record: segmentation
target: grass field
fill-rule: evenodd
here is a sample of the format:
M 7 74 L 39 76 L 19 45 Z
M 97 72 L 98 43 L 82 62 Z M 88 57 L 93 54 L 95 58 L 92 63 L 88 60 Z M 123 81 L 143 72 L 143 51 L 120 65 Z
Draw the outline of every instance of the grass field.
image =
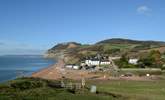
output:
M 115 49 L 128 49 L 132 47 L 132 45 L 126 44 L 107 44 L 105 45 L 104 46 L 105 51 L 106 50 Z
M 144 68 L 146 69 L 138 68 L 121 68 L 119 71 L 120 74 L 131 73 L 135 75 L 144 76 L 147 74 L 156 75 L 161 75 L 162 74 L 162 70 L 159 68 Z
M 62 88 L 58 88 L 58 87 L 54 85 L 55 83 L 56 85 L 57 81 L 46 80 L 30 78 L 24 78 L 22 79 L 17 79 L 0 85 L 0 100 L 165 100 L 165 80 L 144 81 L 136 81 L 116 80 L 102 80 L 104 81 L 97 80 L 87 81 L 87 87 L 89 87 L 92 85 L 96 85 L 98 93 L 94 94 L 91 93 L 87 90 L 79 90 L 81 91 L 75 93 L 71 92 L 66 89 Z
M 125 81 L 127 80 L 123 81 L 119 80 L 115 81 L 114 80 L 112 81 L 107 81 L 95 82 L 93 83 L 97 83 L 98 91 L 102 91 L 109 92 L 122 95 L 123 96 L 129 97 L 126 99 L 128 100 L 165 100 L 165 80 L 146 81 Z

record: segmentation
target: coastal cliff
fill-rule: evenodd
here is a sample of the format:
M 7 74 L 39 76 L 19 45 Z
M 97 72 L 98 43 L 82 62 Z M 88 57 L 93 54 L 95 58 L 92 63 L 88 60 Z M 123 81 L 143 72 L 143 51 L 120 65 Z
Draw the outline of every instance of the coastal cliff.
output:
M 44 57 L 47 58 L 62 59 L 66 62 L 69 62 L 67 61 L 71 60 L 76 58 L 72 55 L 71 57 L 72 52 L 76 52 L 73 50 L 75 50 L 81 46 L 81 44 L 80 43 L 72 42 L 69 42 L 65 43 L 61 43 L 56 45 L 47 51 L 48 52 L 44 54 Z M 75 53 L 74 55 L 76 55 Z

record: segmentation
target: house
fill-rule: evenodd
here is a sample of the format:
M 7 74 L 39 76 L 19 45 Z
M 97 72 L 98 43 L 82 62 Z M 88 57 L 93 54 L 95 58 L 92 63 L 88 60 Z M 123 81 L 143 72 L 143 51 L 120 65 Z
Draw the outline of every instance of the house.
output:
M 103 65 L 108 65 L 112 63 L 109 61 L 101 61 L 100 64 Z
M 72 69 L 73 67 L 73 65 L 65 65 L 65 68 Z
M 100 61 L 98 60 L 85 60 L 85 64 L 89 65 L 87 66 L 94 65 L 99 65 Z
M 137 65 L 136 64 L 138 63 L 138 59 L 129 59 L 128 63 L 129 62 L 131 64 Z
M 66 65 L 65 68 L 78 70 L 79 68 L 80 70 L 80 66 L 76 65 Z
M 74 66 L 72 68 L 76 70 L 80 69 L 80 66 L 76 65 L 72 65 Z
M 85 66 L 86 64 L 87 63 L 83 62 L 79 65 L 81 66 Z
M 100 64 L 101 65 L 107 65 L 111 64 L 111 62 L 107 60 L 101 60 L 103 61 L 95 60 L 85 60 L 85 64 L 89 66 L 93 65 L 96 66 Z

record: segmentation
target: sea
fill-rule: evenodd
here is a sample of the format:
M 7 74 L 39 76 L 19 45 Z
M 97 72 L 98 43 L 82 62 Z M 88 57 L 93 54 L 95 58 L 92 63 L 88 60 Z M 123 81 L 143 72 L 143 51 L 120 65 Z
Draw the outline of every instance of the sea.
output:
M 0 82 L 3 82 L 14 79 L 18 77 L 26 76 L 30 76 L 33 72 L 35 72 L 52 65 L 55 63 L 55 60 L 51 59 L 46 59 L 41 55 L 7 55 L 3 56 L 0 56 Z

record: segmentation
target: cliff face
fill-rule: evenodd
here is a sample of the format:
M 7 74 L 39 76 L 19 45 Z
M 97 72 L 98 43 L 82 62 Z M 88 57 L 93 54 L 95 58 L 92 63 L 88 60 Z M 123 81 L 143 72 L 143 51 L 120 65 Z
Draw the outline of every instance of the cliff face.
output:
M 67 42 L 65 43 L 61 43 L 56 45 L 47 51 L 56 50 L 61 50 L 73 48 L 80 46 L 82 45 L 80 43 L 72 42 Z
M 104 40 L 92 45 L 83 45 L 79 43 L 73 42 L 64 43 L 58 44 L 53 47 L 47 51 L 47 52 L 44 56 L 48 58 L 63 59 L 67 62 L 73 64 L 71 63 L 76 63 L 85 58 L 85 57 L 94 56 L 99 53 L 99 54 L 106 55 L 116 56 L 117 55 L 119 56 L 126 52 L 130 54 L 131 55 L 138 55 L 142 52 L 146 52 L 154 49 L 159 50 L 160 48 L 161 52 L 163 52 L 165 51 L 165 42 L 153 41 L 141 41 L 125 39 L 106 39 L 108 40 Z M 164 49 L 162 49 L 163 47 Z
M 69 42 L 67 43 L 61 43 L 56 45 L 47 51 L 47 53 L 43 56 L 46 58 L 52 58 L 59 59 L 63 59 L 67 62 L 69 60 L 71 60 L 69 59 L 73 57 L 74 56 L 70 56 L 70 52 L 79 47 L 80 45 L 81 47 L 81 44 L 74 42 Z

